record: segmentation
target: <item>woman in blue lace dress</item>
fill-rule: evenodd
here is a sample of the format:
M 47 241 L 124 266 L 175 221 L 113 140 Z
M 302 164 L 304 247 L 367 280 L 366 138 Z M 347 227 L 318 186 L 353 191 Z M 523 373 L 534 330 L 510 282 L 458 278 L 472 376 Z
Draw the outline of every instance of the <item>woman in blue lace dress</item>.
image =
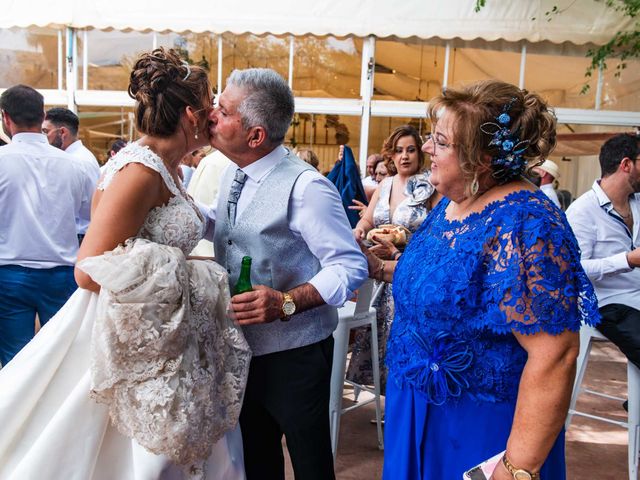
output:
M 370 269 L 392 281 L 396 311 L 387 348 L 388 380 L 387 384 L 384 479 L 460 480 L 466 470 L 506 450 L 491 479 L 565 479 L 563 424 L 570 399 L 579 344 L 578 333 L 581 322 L 593 324 L 598 321 L 596 296 L 580 264 L 579 248 L 563 213 L 538 189 L 521 178 L 527 165 L 537 165 L 555 146 L 555 119 L 539 96 L 492 79 L 457 91 L 450 89 L 430 102 L 429 113 L 435 129 L 423 148 L 432 158 L 431 182 L 445 198 L 433 210 L 415 234 L 397 264 L 370 258 Z

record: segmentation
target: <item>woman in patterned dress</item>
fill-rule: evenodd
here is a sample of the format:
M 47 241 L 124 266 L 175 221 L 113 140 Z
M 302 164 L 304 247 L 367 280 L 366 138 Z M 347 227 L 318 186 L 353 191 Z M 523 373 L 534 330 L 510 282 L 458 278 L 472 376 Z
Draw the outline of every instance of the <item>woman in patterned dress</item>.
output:
M 439 198 L 429 180 L 429 171 L 423 171 L 425 160 L 422 150 L 422 142 L 416 129 L 408 124 L 396 128 L 383 144 L 382 155 L 390 177 L 385 178 L 379 185 L 354 230 L 354 234 L 358 240 L 363 240 L 371 229 L 384 224 L 391 224 L 403 226 L 410 232 L 415 232 Z M 370 337 L 366 326 L 357 330 L 346 378 L 358 384 L 369 385 L 373 384 Z M 381 390 L 384 394 L 386 382 L 386 370 L 384 362 L 388 334 L 393 320 L 394 314 L 392 287 L 390 283 L 384 283 L 375 305 L 377 313 Z M 370 252 L 385 260 L 397 260 L 402 253 L 388 242 L 380 241 L 370 248 Z

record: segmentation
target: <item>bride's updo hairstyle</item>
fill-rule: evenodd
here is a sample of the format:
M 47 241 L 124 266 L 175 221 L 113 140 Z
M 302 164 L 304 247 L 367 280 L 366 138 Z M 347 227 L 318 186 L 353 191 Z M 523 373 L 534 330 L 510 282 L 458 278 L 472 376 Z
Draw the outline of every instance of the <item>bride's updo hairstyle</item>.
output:
M 495 80 L 488 80 L 471 84 L 461 89 L 448 89 L 439 96 L 429 101 L 428 114 L 434 126 L 444 114 L 453 115 L 453 138 L 447 139 L 456 150 L 462 172 L 468 186 L 484 172 L 490 171 L 500 185 L 519 178 L 527 169 L 539 165 L 556 146 L 556 118 L 546 103 L 540 96 L 507 83 Z
M 175 133 L 180 122 L 180 117 L 186 107 L 191 106 L 195 111 L 200 110 L 212 104 L 212 93 L 206 71 L 202 67 L 186 64 L 173 49 L 166 49 L 161 47 L 149 52 L 141 54 L 134 65 L 130 77 L 128 92 L 131 97 L 136 100 L 135 115 L 136 127 L 141 133 L 161 137 L 167 137 Z

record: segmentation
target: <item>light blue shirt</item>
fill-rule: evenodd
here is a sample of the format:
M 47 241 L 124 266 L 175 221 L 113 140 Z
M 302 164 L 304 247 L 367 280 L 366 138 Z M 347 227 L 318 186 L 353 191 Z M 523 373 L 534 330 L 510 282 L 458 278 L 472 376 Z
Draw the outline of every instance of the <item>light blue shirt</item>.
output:
M 50 145 L 45 135 L 38 133 L 19 133 L 14 135 L 10 144 L 0 147 L 0 254 L 0 265 L 18 265 L 30 268 L 49 268 L 75 264 L 78 247 L 75 218 L 86 204 L 86 193 L 91 187 L 91 180 L 77 162 L 67 153 Z

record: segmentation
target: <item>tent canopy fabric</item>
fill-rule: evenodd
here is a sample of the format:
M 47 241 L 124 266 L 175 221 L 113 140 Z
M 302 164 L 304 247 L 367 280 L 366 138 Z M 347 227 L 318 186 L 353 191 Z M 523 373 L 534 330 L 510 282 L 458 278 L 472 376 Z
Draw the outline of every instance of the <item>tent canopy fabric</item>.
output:
M 82 28 L 152 31 L 235 33 L 312 35 L 399 37 L 409 37 L 471 40 L 475 39 L 537 42 L 548 41 L 555 43 L 570 42 L 577 45 L 606 43 L 614 32 L 634 28 L 633 20 L 606 6 L 605 2 L 593 0 L 539 0 L 533 1 L 511 0 L 490 0 L 480 12 L 474 12 L 476 0 L 418 0 L 399 2 L 384 0 L 313 1 L 309 0 L 289 0 L 226 2 L 215 0 L 184 0 L 179 4 L 152 0 L 111 0 L 107 2 L 94 0 L 58 0 L 54 6 L 46 0 L 4 0 L 0 14 L 0 28 L 39 26 L 62 26 Z M 548 14 L 555 6 L 560 14 Z

